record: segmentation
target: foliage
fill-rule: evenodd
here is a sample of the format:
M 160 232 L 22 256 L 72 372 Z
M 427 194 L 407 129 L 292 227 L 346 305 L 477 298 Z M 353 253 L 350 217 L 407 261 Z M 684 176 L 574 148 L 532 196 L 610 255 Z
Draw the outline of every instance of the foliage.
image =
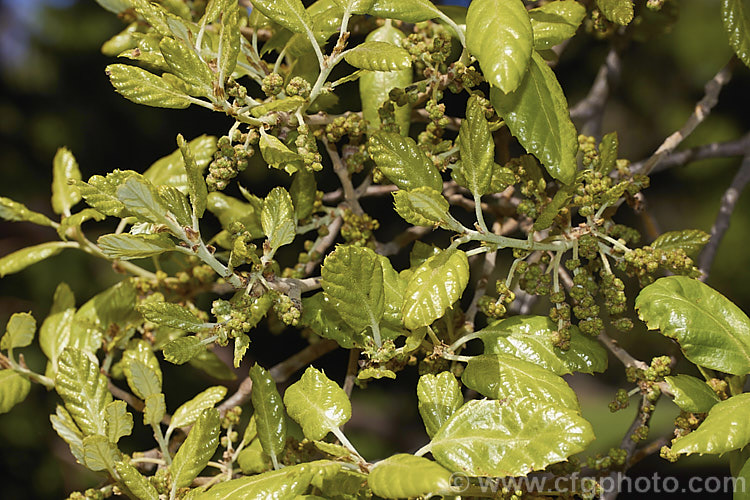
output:
M 0 276 L 10 275 L 71 248 L 112 262 L 122 280 L 80 306 L 66 283 L 56 289 L 52 310 L 39 326 L 38 342 L 48 361 L 44 374 L 29 369 L 21 352 L 35 341 L 38 320 L 24 311 L 11 316 L 0 344 L 0 413 L 24 402 L 34 383 L 56 391 L 61 401 L 49 421 L 79 464 L 105 477 L 106 485 L 86 497 L 120 494 L 131 498 L 401 498 L 474 494 L 482 476 L 515 477 L 544 472 L 560 478 L 583 471 L 577 456 L 597 439 L 564 375 L 606 371 L 607 349 L 625 365 L 624 378 L 641 397 L 635 431 L 590 473 L 599 480 L 630 467 L 637 444 L 646 438 L 655 401 L 665 393 L 683 410 L 671 445 L 660 450 L 666 460 L 690 453 L 731 454 L 737 470 L 746 470 L 750 403 L 742 389 L 750 368 L 750 320 L 738 306 L 703 282 L 693 259 L 710 240 L 705 232 L 689 229 L 665 233 L 637 248 L 638 232 L 613 220 L 624 203 L 636 208 L 651 171 L 675 146 L 668 142 L 642 166 L 619 158 L 616 132 L 597 138 L 579 134 L 555 71 L 556 47 L 587 31 L 618 46 L 639 40 L 642 22 L 670 23 L 670 0 L 525 3 L 521 0 L 474 0 L 468 9 L 439 9 L 426 0 L 317 0 L 306 7 L 301 0 L 199 1 L 96 0 L 129 25 L 102 49 L 132 62 L 110 64 L 105 70 L 115 90 L 133 103 L 164 108 L 202 107 L 228 116 L 232 124 L 223 136 L 176 137 L 177 150 L 143 170 L 105 170 L 84 181 L 73 153 L 62 147 L 53 160 L 52 219 L 12 199 L 0 198 L 1 218 L 55 228 L 60 239 L 27 247 L 0 258 Z M 341 429 L 353 416 L 350 392 L 383 377 L 394 379 L 417 366 L 420 377 L 414 392 L 429 441 L 414 454 L 398 453 L 374 464 L 361 454 Z M 224 385 L 214 385 L 173 409 L 165 393 L 162 366 L 191 363 L 215 378 L 233 375 L 216 353 L 229 346 L 235 369 L 244 361 L 263 321 L 298 331 L 310 346 L 270 370 L 256 364 L 231 397 Z M 649 327 L 672 339 L 705 380 L 674 371 L 675 360 L 657 355 L 647 364 L 618 347 L 609 334 L 633 330 L 633 312 Z M 750 43 L 746 1 L 724 0 L 721 13 L 731 47 L 746 65 Z M 311 363 L 336 346 L 351 351 L 343 387 Z M 239 183 L 251 167 L 283 180 L 266 192 Z M 153 450 L 129 453 L 123 444 L 141 424 L 154 436 Z M 379 220 L 397 220 L 407 236 L 378 242 Z M 393 196 L 392 214 L 364 210 L 363 197 Z M 550 305 L 548 315 L 520 315 L 520 300 Z M 119 219 L 116 232 L 83 231 L 83 223 Z M 333 173 L 342 187 L 324 195 L 322 178 Z M 610 407 L 614 412 L 628 405 L 629 393 L 622 389 Z M 407 267 L 392 258 L 414 240 Z M 304 440 L 288 435 L 289 418 L 300 425 Z M 362 112 L 349 109 L 353 89 L 358 88 Z M 484 352 L 472 356 L 469 341 L 481 339 Z M 445 237 L 438 246 L 426 242 L 431 230 Z M 281 393 L 282 383 L 304 368 L 304 373 Z M 249 422 L 240 418 L 248 400 L 254 410 Z M 459 103 L 457 116 L 446 115 L 446 102 Z M 512 261 L 507 272 L 500 276 L 499 257 Z M 512 137 L 524 152 L 513 156 Z

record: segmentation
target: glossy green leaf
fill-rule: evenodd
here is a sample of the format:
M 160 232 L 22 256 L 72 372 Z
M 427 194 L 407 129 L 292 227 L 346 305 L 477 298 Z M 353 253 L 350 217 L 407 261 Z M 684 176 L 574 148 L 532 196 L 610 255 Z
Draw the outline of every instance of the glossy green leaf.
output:
M 69 216 L 65 216 L 61 218 L 60 225 L 56 228 L 57 232 L 61 239 L 66 240 L 70 239 L 67 232 L 72 228 L 79 228 L 85 222 L 91 220 L 100 221 L 104 220 L 106 216 L 94 209 L 86 208 Z
M 227 9 L 233 2 L 229 0 L 209 0 L 206 6 L 203 17 L 201 19 L 199 23 L 203 25 L 212 23 L 218 19 L 219 19 L 223 11 Z
M 61 405 L 57 405 L 56 410 L 56 414 L 50 416 L 50 421 L 54 430 L 69 446 L 71 452 L 78 462 L 84 464 L 83 453 L 83 446 L 82 442 L 83 436 L 69 412 Z
M 649 245 L 653 248 L 668 251 L 680 249 L 684 250 L 687 255 L 693 257 L 697 256 L 700 251 L 709 241 L 710 235 L 701 230 L 690 229 L 678 231 L 671 231 L 663 233 L 658 237 Z
M 409 336 L 410 332 L 404 328 L 402 313 L 403 298 L 407 283 L 407 280 L 400 277 L 393 267 L 390 261 L 386 256 L 378 255 L 383 272 L 384 296 L 384 313 L 380 325 L 381 335 L 383 339 L 395 339 L 402 335 Z M 406 352 L 410 352 L 410 343 L 408 338 L 404 347 Z M 421 343 L 421 337 L 418 342 Z
M 507 94 L 519 87 L 527 70 L 532 52 L 533 38 L 532 28 L 528 14 L 521 0 L 474 0 L 469 6 L 466 22 L 466 42 L 468 50 L 476 57 L 486 78 L 491 84 Z
M 315 176 L 312 172 L 302 169 L 294 174 L 292 184 L 289 191 L 294 207 L 295 215 L 298 220 L 302 220 L 308 218 L 313 212 L 315 199 L 316 199 L 317 186 Z
M 258 439 L 254 439 L 246 446 L 241 451 L 237 457 L 237 462 L 243 472 L 248 475 L 253 474 L 258 474 L 269 470 L 273 467 L 270 457 L 265 453 L 264 453 L 260 442 Z
M 128 260 L 150 257 L 175 249 L 176 245 L 174 241 L 165 233 L 151 234 L 132 234 L 124 233 L 122 234 L 110 234 L 102 236 L 97 240 L 97 244 L 104 254 L 111 259 Z
M 643 289 L 636 299 L 635 306 L 641 319 L 646 322 L 649 329 L 659 329 L 663 335 L 675 339 L 680 345 L 687 359 L 698 365 L 736 375 L 750 374 L 750 320 L 746 314 L 727 298 L 698 280 L 680 276 L 662 277 Z
M 427 0 L 375 0 L 369 10 L 371 15 L 387 19 L 396 19 L 411 23 L 416 23 L 433 19 L 440 16 L 440 11 L 433 3 Z
M 21 221 L 30 222 L 44 226 L 52 227 L 54 223 L 46 216 L 40 213 L 32 211 L 22 204 L 8 198 L 0 197 L 0 218 L 10 221 Z
M 253 0 L 253 6 L 264 15 L 290 31 L 297 33 L 304 33 L 311 31 L 312 21 L 301 0 Z
M 126 364 L 125 368 L 125 372 L 128 384 L 135 395 L 145 401 L 150 395 L 161 393 L 161 381 L 159 376 L 156 371 L 141 361 L 134 359 L 129 359 Z
M 82 442 L 83 450 L 84 465 L 92 471 L 114 471 L 114 464 L 121 459 L 121 455 L 117 447 L 104 436 L 100 435 L 94 435 L 83 438 Z
M 5 333 L 0 341 L 0 349 L 19 348 L 26 347 L 32 343 L 36 329 L 36 319 L 29 313 L 15 313 L 10 318 L 7 324 Z
M 405 88 L 413 83 L 413 72 L 411 66 L 409 68 L 397 71 L 362 71 L 359 80 L 359 86 L 363 117 L 368 123 L 368 133 L 375 133 L 380 127 L 380 119 L 378 110 L 383 103 L 388 100 L 390 91 L 395 88 Z M 404 35 L 402 31 L 390 25 L 385 25 L 374 30 L 368 34 L 365 41 L 377 41 L 389 43 L 400 48 Z M 396 123 L 399 127 L 400 133 L 404 136 L 408 135 L 411 118 L 412 104 L 407 104 L 403 106 L 395 106 L 394 114 Z
M 167 302 L 147 302 L 139 305 L 138 310 L 144 318 L 154 323 L 191 332 L 196 332 L 206 328 L 206 324 L 186 308 L 179 305 Z
M 60 253 L 63 249 L 71 246 L 69 243 L 56 241 L 44 243 L 24 248 L 0 258 L 0 278 L 19 272 L 28 267 Z
M 553 404 L 574 410 L 579 410 L 579 405 L 576 394 L 561 377 L 552 372 L 532 363 L 505 354 L 492 354 L 472 357 L 462 375 L 461 379 L 464 385 L 487 397 L 494 399 L 516 399 L 528 398 L 540 402 Z
M 207 205 L 207 197 L 208 193 L 205 181 L 202 175 L 189 144 L 185 140 L 181 134 L 177 136 L 177 143 L 183 158 L 184 165 L 187 175 L 187 180 L 188 190 L 196 218 L 202 217 Z
M 185 441 L 178 450 L 169 468 L 172 479 L 172 496 L 180 488 L 189 486 L 192 482 L 205 467 L 218 447 L 220 430 L 220 418 L 218 410 L 214 408 L 206 408 L 200 415 L 191 429 Z
M 702 380 L 688 375 L 681 374 L 676 376 L 671 376 L 665 377 L 665 381 L 668 385 L 670 390 L 674 395 L 674 402 L 678 407 L 684 411 L 696 413 L 704 413 L 709 411 L 720 399 L 707 383 Z
M 608 363 L 607 352 L 596 340 L 581 333 L 577 326 L 572 326 L 570 332 L 570 348 L 564 351 L 554 346 L 551 338 L 553 332 L 557 330 L 557 324 L 546 316 L 526 316 L 518 315 L 494 323 L 476 333 L 484 344 L 484 354 L 507 354 L 535 364 L 558 375 L 563 375 L 575 372 L 592 373 L 605 371 Z
M 451 472 L 433 461 L 425 458 L 407 454 L 397 454 L 377 463 L 370 472 L 368 479 L 368 483 L 374 494 L 384 498 L 428 497 L 434 494 L 443 492 L 449 494 L 453 493 Z
M 599 147 L 599 164 L 596 170 L 604 175 L 609 175 L 615 167 L 619 149 L 619 141 L 617 132 L 612 132 L 602 137 Z
M 428 259 L 415 270 L 408 283 L 404 295 L 404 301 L 402 312 L 406 328 L 413 329 L 428 325 L 445 314 L 446 310 L 451 307 L 461 296 L 468 283 L 469 275 L 469 267 L 467 255 L 462 250 L 446 250 Z
M 154 353 L 151 345 L 148 341 L 141 339 L 137 339 L 130 342 L 122 354 L 122 359 L 123 367 L 126 377 L 129 370 L 129 363 L 132 361 L 137 361 L 142 364 L 155 374 L 158 380 L 157 384 L 160 386 L 163 378 L 159 362 Z
M 149 0 L 129 0 L 131 5 L 156 32 L 164 36 L 170 36 L 172 33 L 166 19 L 166 12 L 161 5 L 154 3 Z
M 158 186 L 165 185 L 177 188 L 186 194 L 189 188 L 188 177 L 182 152 L 178 149 L 170 154 L 161 158 L 155 162 L 142 175 L 153 184 Z M 198 170 L 202 174 L 213 159 L 213 155 L 217 148 L 217 141 L 216 137 L 203 134 L 188 142 L 187 146 L 189 147 Z
M 119 461 L 114 464 L 114 468 L 122 482 L 133 496 L 141 500 L 159 500 L 159 495 L 155 488 L 146 477 L 145 477 L 133 466 L 126 462 Z
M 429 187 L 419 187 L 408 191 L 400 190 L 393 193 L 395 210 L 402 218 L 413 225 L 431 227 L 441 226 L 445 228 L 461 231 L 461 224 L 453 218 L 449 212 L 450 205 L 443 195 Z
M 375 0 L 333 0 L 342 10 L 345 10 L 353 14 L 366 14 L 370 13 L 369 10 L 372 6 Z
M 60 283 L 57 288 L 54 294 L 53 303 L 49 314 L 42 324 L 39 330 L 39 343 L 42 350 L 49 360 L 49 375 L 53 375 L 57 370 L 57 360 L 63 349 L 68 343 L 70 338 L 71 328 L 75 311 L 75 297 L 69 286 L 65 283 Z
M 366 338 L 362 333 L 354 331 L 341 317 L 337 310 L 336 302 L 326 296 L 324 291 L 302 299 L 302 314 L 299 323 L 309 328 L 319 336 L 335 341 L 342 347 L 346 349 L 356 348 L 365 348 Z
M 447 370 L 436 375 L 426 374 L 421 376 L 417 384 L 418 407 L 428 435 L 432 437 L 438 430 L 463 404 L 464 400 L 459 383 L 454 375 Z
M 232 3 L 230 7 L 223 12 L 221 19 L 221 24 L 219 32 L 219 45 L 218 72 L 221 84 L 223 85 L 226 79 L 231 76 L 235 69 L 240 51 L 240 5 Z
M 275 187 L 264 200 L 261 215 L 261 224 L 266 235 L 271 248 L 275 250 L 294 241 L 296 234 L 296 220 L 293 202 L 288 192 L 282 187 Z
M 351 404 L 345 392 L 322 372 L 309 365 L 299 381 L 287 388 L 284 397 L 284 402 L 289 416 L 300 424 L 307 439 L 314 440 L 321 440 L 329 433 L 343 425 L 351 418 Z
M 131 4 L 129 0 L 96 0 L 97 3 L 105 9 L 116 14 L 124 11 L 131 7 Z
M 161 201 L 169 212 L 173 215 L 177 223 L 182 227 L 193 227 L 192 215 L 193 209 L 188 201 L 188 197 L 183 194 L 180 190 L 171 186 L 161 185 L 157 187 L 157 192 Z
M 292 500 L 307 490 L 313 477 L 315 469 L 309 462 L 284 468 L 283 469 L 239 478 L 224 482 L 214 486 L 207 491 L 197 494 L 193 500 L 263 500 L 267 499 Z
M 163 393 L 154 393 L 145 398 L 145 404 L 143 412 L 143 421 L 144 425 L 149 425 L 153 427 L 158 426 L 166 413 L 166 408 L 165 397 Z
M 676 440 L 672 446 L 672 452 L 682 454 L 690 454 L 694 453 L 705 454 L 721 454 L 742 448 L 750 443 L 750 421 L 747 417 L 750 413 L 750 393 L 744 393 L 729 398 L 714 405 L 709 412 L 705 421 L 695 430 L 689 434 Z
M 608 20 L 612 22 L 623 26 L 627 25 L 632 21 L 634 14 L 633 0 L 596 0 L 597 7 Z
M 86 201 L 87 204 L 103 214 L 111 216 L 124 217 L 128 215 L 124 205 L 116 196 L 116 190 L 124 181 L 130 177 L 137 177 L 141 175 L 133 171 L 125 171 L 115 170 L 104 177 L 97 175 L 91 176 L 87 182 L 75 182 L 82 196 Z
M 228 381 L 235 380 L 237 377 L 233 370 L 219 358 L 217 354 L 208 349 L 204 349 L 189 361 L 190 365 L 204 372 L 210 376 L 218 380 L 226 380 Z
M 25 400 L 30 390 L 31 384 L 28 379 L 11 369 L 2 369 L 0 372 L 0 414 L 7 413 L 17 404 Z
M 515 400 L 472 400 L 461 407 L 439 430 L 430 443 L 430 451 L 439 464 L 454 472 L 460 471 L 472 476 L 524 476 L 535 470 L 540 470 L 551 464 L 566 460 L 569 456 L 582 451 L 595 439 L 591 425 L 574 411 L 552 404 L 545 404 L 529 399 Z
M 241 362 L 249 346 L 251 341 L 249 336 L 243 333 L 236 337 L 235 336 L 233 363 L 234 368 L 239 368 Z
M 78 203 L 81 199 L 80 194 L 76 188 L 68 183 L 68 179 L 81 180 L 81 174 L 76 160 L 72 153 L 66 148 L 59 148 L 53 160 L 52 205 L 54 211 L 59 214 L 70 214 L 70 208 Z
M 347 63 L 354 67 L 371 71 L 396 71 L 406 69 L 411 67 L 411 55 L 404 49 L 386 42 L 374 41 L 367 41 L 346 52 L 344 57 Z
M 192 336 L 188 336 L 173 340 L 164 346 L 163 351 L 165 359 L 170 362 L 178 365 L 190 361 L 197 356 L 202 353 L 205 349 L 203 342 L 198 337 Z
M 212 85 L 213 73 L 209 68 L 200 58 L 193 48 L 183 41 L 169 37 L 163 37 L 159 45 L 160 50 L 171 72 L 184 81 L 189 85 L 196 95 L 206 97 L 212 95 Z
M 376 254 L 368 248 L 348 245 L 339 247 L 326 257 L 321 272 L 321 284 L 325 293 L 343 320 L 356 332 L 360 332 L 370 326 L 374 336 L 379 337 L 379 325 L 384 313 L 384 289 L 382 265 Z M 378 337 L 375 343 L 379 343 Z
M 399 188 L 409 190 L 423 186 L 430 187 L 436 191 L 442 192 L 442 179 L 438 170 L 412 138 L 403 136 L 394 132 L 378 132 L 370 137 L 368 145 L 369 153 L 380 171 Z
M 137 67 L 120 64 L 113 64 L 106 67 L 106 73 L 117 92 L 129 100 L 138 104 L 156 107 L 182 109 L 187 108 L 190 104 L 189 96 L 176 88 L 159 76 Z
M 491 185 L 494 163 L 494 142 L 489 129 L 489 125 L 484 113 L 484 107 L 480 105 L 477 99 L 473 97 L 468 100 L 466 111 L 466 117 L 461 123 L 458 141 L 461 153 L 460 167 L 462 175 L 467 187 L 476 197 L 491 193 Z
M 263 203 L 261 199 L 256 204 L 245 203 L 233 197 L 217 192 L 211 192 L 208 197 L 208 203 L 207 207 L 209 211 L 218 217 L 223 227 L 226 228 L 233 221 L 240 221 L 255 239 L 265 236 L 261 223 L 260 217 Z
M 259 118 L 267 114 L 275 112 L 289 112 L 294 111 L 301 107 L 306 101 L 306 99 L 300 96 L 291 96 L 289 97 L 277 99 L 252 108 L 250 112 L 254 117 Z
M 116 325 L 117 331 L 124 332 L 133 327 L 140 325 L 142 319 L 135 309 L 136 291 L 132 280 L 128 279 L 115 285 L 96 295 L 80 307 L 73 317 L 68 346 L 91 352 L 95 352 L 100 347 L 104 334 L 112 325 Z
M 107 387 L 107 378 L 100 373 L 98 364 L 92 361 L 87 353 L 78 349 L 68 347 L 64 349 L 59 359 L 57 376 L 55 380 L 55 389 L 63 400 L 66 408 L 80 429 L 87 435 L 95 434 L 106 435 L 106 421 L 104 415 L 104 409 L 112 400 L 112 396 Z
M 283 451 L 286 440 L 286 420 L 283 403 L 275 384 L 268 371 L 256 364 L 250 368 L 249 375 L 253 382 L 253 388 L 251 396 L 258 433 L 258 437 L 265 452 L 274 459 Z
M 575 35 L 576 31 L 586 15 L 586 7 L 576 1 L 554 1 L 528 11 L 533 32 L 534 46 L 535 50 L 543 50 L 550 49 Z
M 731 46 L 738 57 L 745 65 L 750 67 L 750 3 L 746 0 L 722 0 L 721 7 L 722 20 Z
M 274 168 L 286 170 L 291 176 L 297 169 L 292 163 L 302 159 L 300 155 L 290 149 L 280 140 L 275 136 L 267 134 L 261 128 L 261 135 L 259 143 L 261 154 L 264 160 L 270 166 Z
M 571 183 L 575 177 L 576 167 L 576 154 L 578 149 L 577 132 L 570 119 L 566 99 L 554 73 L 538 54 L 534 52 L 529 69 L 518 88 L 509 94 L 504 94 L 496 89 L 491 89 L 490 97 L 493 105 L 512 133 L 526 150 L 537 157 L 552 176 L 565 184 Z
M 111 443 L 116 444 L 120 438 L 131 434 L 133 427 L 133 417 L 131 413 L 126 410 L 127 404 L 121 400 L 115 400 L 105 406 L 104 411 L 104 415 L 107 432 L 106 436 Z
M 169 427 L 171 429 L 188 426 L 193 424 L 205 408 L 211 408 L 217 403 L 223 399 L 227 392 L 227 388 L 223 386 L 213 386 L 200 393 L 179 407 L 172 416 Z
M 156 224 L 161 224 L 169 227 L 174 226 L 174 222 L 168 217 L 166 208 L 155 186 L 144 178 L 133 177 L 129 177 L 116 189 L 116 196 L 123 204 L 131 214 L 135 215 L 144 220 Z

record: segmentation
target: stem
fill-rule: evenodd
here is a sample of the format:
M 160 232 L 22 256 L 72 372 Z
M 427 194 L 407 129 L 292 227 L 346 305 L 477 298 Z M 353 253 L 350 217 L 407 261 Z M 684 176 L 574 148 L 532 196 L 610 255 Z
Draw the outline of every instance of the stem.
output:
M 429 443 L 424 446 L 415 452 L 414 455 L 420 457 L 431 451 L 431 443 Z
M 484 219 L 484 215 L 481 206 L 481 198 L 478 194 L 474 194 L 475 210 L 476 218 L 482 233 L 488 233 L 490 232 L 487 227 L 486 223 Z
M 515 248 L 529 250 L 554 251 L 565 251 L 574 247 L 574 240 L 564 240 L 551 242 L 547 243 L 543 242 L 539 242 L 529 239 L 524 240 L 497 235 L 493 233 L 489 233 L 483 234 L 473 230 L 466 230 L 468 241 L 483 241 L 497 245 L 500 248 Z
M 168 443 L 163 434 L 161 429 L 160 424 L 151 424 L 154 432 L 154 436 L 158 444 L 165 461 L 167 465 L 171 465 L 172 459 L 168 449 Z
M 482 337 L 478 332 L 473 332 L 463 336 L 458 339 L 452 344 L 447 348 L 451 351 L 455 351 L 459 347 L 467 343 L 472 340 L 477 339 Z
M 473 359 L 473 356 L 464 356 L 443 352 L 440 356 L 448 360 L 455 361 L 468 362 Z
M 335 427 L 330 430 L 342 444 L 344 446 L 359 458 L 363 462 L 367 462 L 359 453 L 349 440 L 346 437 L 339 427 Z
M 436 347 L 442 344 L 442 343 L 430 326 L 427 326 L 427 332 L 434 346 Z

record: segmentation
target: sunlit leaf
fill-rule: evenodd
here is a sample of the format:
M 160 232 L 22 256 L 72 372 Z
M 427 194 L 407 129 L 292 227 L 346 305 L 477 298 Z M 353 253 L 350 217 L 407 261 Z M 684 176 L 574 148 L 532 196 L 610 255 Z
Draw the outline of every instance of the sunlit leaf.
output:
M 183 161 L 187 175 L 187 180 L 188 190 L 192 205 L 194 208 L 195 217 L 199 218 L 203 216 L 207 205 L 207 186 L 189 144 L 185 140 L 181 134 L 177 136 L 177 143 L 183 158 Z
M 253 7 L 259 11 L 267 17 L 289 30 L 296 33 L 304 33 L 311 31 L 312 21 L 301 0 L 253 0 Z
M 112 396 L 107 387 L 107 379 L 99 370 L 99 366 L 91 360 L 84 351 L 68 347 L 63 351 L 58 364 L 58 372 L 55 381 L 55 389 L 63 400 L 66 408 L 80 429 L 87 435 L 95 434 L 106 435 L 106 421 L 104 415 L 104 409 L 112 400 Z
M 57 405 L 56 410 L 56 414 L 50 415 L 50 421 L 54 430 L 69 446 L 71 452 L 78 462 L 83 464 L 83 446 L 82 442 L 83 436 L 80 430 L 67 410 L 62 405 Z
M 370 137 L 368 147 L 369 151 L 379 170 L 392 182 L 400 188 L 408 190 L 423 186 L 430 187 L 438 192 L 442 192 L 442 179 L 438 170 L 412 138 L 402 136 L 398 133 L 392 132 L 378 132 Z
M 344 53 L 345 61 L 354 67 L 371 71 L 396 71 L 411 68 L 411 56 L 408 51 L 402 48 L 386 42 L 376 41 L 367 41 Z
M 104 411 L 104 417 L 106 422 L 107 432 L 106 436 L 112 444 L 117 444 L 120 438 L 131 434 L 133 427 L 133 417 L 131 413 L 126 411 L 127 406 L 125 402 L 120 400 L 115 400 L 105 406 Z
M 156 107 L 183 109 L 190 105 L 189 96 L 168 83 L 161 77 L 137 67 L 120 64 L 113 64 L 106 67 L 106 72 L 116 90 L 127 99 L 139 104 Z
M 296 234 L 296 220 L 293 202 L 288 192 L 282 187 L 275 187 L 264 200 L 261 216 L 261 223 L 264 231 L 268 239 L 270 247 L 275 250 L 294 241 Z
M 206 97 L 212 95 L 212 84 L 213 74 L 209 68 L 201 59 L 192 47 L 185 42 L 181 40 L 169 37 L 163 37 L 159 44 L 160 50 L 170 71 L 189 85 L 195 95 Z
M 184 193 L 188 193 L 189 188 L 187 172 L 182 152 L 178 149 L 170 154 L 161 158 L 155 162 L 144 172 L 143 176 L 156 186 L 165 185 L 177 188 Z M 202 174 L 213 159 L 213 154 L 217 148 L 217 141 L 216 137 L 203 134 L 187 143 L 198 170 Z
M 0 197 L 0 218 L 10 221 L 24 221 L 33 223 L 44 226 L 52 227 L 54 223 L 46 216 L 40 213 L 32 211 L 22 204 L 8 198 Z
M 52 206 L 54 211 L 59 214 L 69 213 L 71 207 L 77 204 L 81 199 L 80 194 L 76 188 L 68 183 L 68 179 L 81 180 L 81 174 L 76 160 L 72 153 L 66 148 L 59 148 L 53 161 Z
M 299 381 L 288 387 L 284 395 L 284 403 L 290 417 L 299 423 L 302 427 L 305 437 L 311 440 L 321 440 L 330 432 L 346 423 L 351 416 L 351 404 L 345 392 L 336 383 L 332 381 L 321 371 L 309 366 L 304 373 Z
M 282 469 L 244 477 L 224 482 L 214 486 L 207 491 L 195 495 L 194 500 L 257 500 L 274 498 L 291 500 L 304 493 L 310 485 L 315 468 L 308 463 L 286 467 Z
M 163 351 L 166 360 L 177 365 L 190 361 L 204 351 L 205 347 L 200 338 L 193 336 L 189 336 L 173 340 L 164 346 Z
M 747 417 L 750 412 L 750 393 L 744 393 L 729 398 L 714 405 L 709 412 L 707 418 L 698 428 L 687 435 L 676 440 L 672 446 L 672 452 L 682 454 L 690 454 L 694 453 L 705 454 L 722 454 L 734 450 L 742 448 L 750 443 L 750 421 Z
M 115 445 L 108 440 L 105 436 L 100 435 L 86 436 L 82 441 L 83 451 L 84 465 L 92 471 L 102 471 L 104 470 L 113 471 L 115 462 L 121 460 L 121 454 Z
M 65 242 L 55 242 L 53 241 L 24 248 L 0 258 L 0 278 L 19 272 L 28 267 L 60 253 L 64 248 L 69 248 L 72 244 Z
M 206 327 L 206 324 L 186 308 L 179 305 L 167 302 L 155 302 L 140 303 L 138 310 L 144 318 L 154 323 L 161 325 L 184 330 L 191 332 L 197 332 Z
M 689 229 L 678 231 L 671 231 L 663 233 L 652 242 L 649 246 L 667 251 L 681 249 L 689 256 L 695 257 L 708 242 L 710 238 L 710 235 L 701 230 Z
M 463 404 L 464 400 L 459 383 L 454 375 L 447 370 L 436 375 L 426 374 L 421 376 L 417 384 L 418 407 L 428 435 L 432 437 L 437 431 Z
M 746 65 L 750 67 L 750 3 L 746 0 L 722 0 L 721 7 L 722 18 L 725 30 L 728 36 L 730 45 L 734 50 L 739 59 Z
M 165 397 L 163 393 L 153 393 L 145 398 L 145 404 L 143 412 L 143 425 L 158 426 L 166 413 L 166 408 Z
M 119 461 L 114 464 L 115 470 L 124 484 L 132 495 L 141 500 L 158 500 L 159 496 L 157 491 L 147 478 L 142 475 L 134 466 L 126 462 Z
M 430 227 L 439 226 L 460 231 L 461 225 L 449 213 L 450 205 L 443 195 L 429 187 L 418 187 L 409 191 L 399 190 L 393 193 L 395 211 L 405 220 L 414 225 Z
M 249 374 L 253 383 L 253 388 L 251 396 L 258 433 L 258 437 L 265 452 L 271 457 L 278 456 L 284 449 L 286 438 L 286 418 L 282 399 L 278 392 L 274 381 L 266 370 L 256 363 L 250 370 Z
M 0 349 L 19 348 L 26 347 L 32 343 L 36 329 L 36 319 L 29 313 L 14 313 L 7 322 L 5 333 L 0 341 Z
M 193 424 L 204 409 L 213 407 L 217 403 L 223 399 L 227 392 L 227 388 L 223 386 L 213 386 L 200 393 L 179 407 L 177 409 L 172 416 L 169 427 L 171 429 L 188 426 Z
M 634 14 L 633 0 L 596 0 L 597 7 L 608 20 L 612 22 L 623 26 L 628 24 L 632 21 Z
M 211 408 L 207 408 L 200 414 L 184 442 L 177 451 L 169 468 L 172 480 L 172 497 L 179 488 L 189 486 L 192 482 L 205 467 L 218 447 L 220 430 L 220 418 L 218 410 Z
M 538 50 L 550 49 L 575 35 L 576 31 L 586 15 L 586 7 L 576 1 L 549 2 L 528 12 L 533 30 L 534 48 Z
M 0 414 L 7 413 L 17 404 L 25 400 L 31 388 L 31 384 L 28 379 L 11 369 L 2 369 L 0 372 Z
M 433 461 L 425 458 L 407 454 L 397 454 L 377 463 L 370 472 L 368 479 L 368 484 L 376 495 L 386 498 L 397 498 L 429 496 L 436 493 L 444 492 L 452 494 L 452 473 Z
M 676 376 L 669 376 L 665 377 L 665 381 L 668 385 L 670 390 L 674 395 L 674 402 L 678 407 L 684 411 L 696 413 L 704 413 L 709 411 L 720 399 L 707 383 L 697 378 L 687 375 L 681 374 Z
M 165 233 L 151 234 L 132 234 L 124 233 L 122 234 L 110 234 L 102 236 L 97 240 L 97 244 L 104 254 L 109 258 L 122 260 L 127 260 L 143 258 L 155 256 L 174 249 L 176 245 L 174 241 L 170 239 L 169 235 Z
M 411 0 L 407 1 L 401 0 L 375 0 L 369 10 L 370 15 L 388 19 L 396 19 L 411 23 L 416 23 L 429 20 L 440 16 L 440 12 L 434 4 L 427 0 Z

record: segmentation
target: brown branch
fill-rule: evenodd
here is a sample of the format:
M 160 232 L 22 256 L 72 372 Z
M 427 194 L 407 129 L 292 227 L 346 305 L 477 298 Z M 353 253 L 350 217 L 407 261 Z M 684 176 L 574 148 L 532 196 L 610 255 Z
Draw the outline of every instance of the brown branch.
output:
M 717 104 L 719 94 L 723 87 L 728 83 L 731 78 L 732 71 L 737 59 L 733 56 L 731 60 L 705 85 L 705 95 L 697 104 L 694 111 L 682 127 L 665 139 L 661 145 L 656 151 L 647 161 L 644 165 L 641 173 L 648 175 L 660 162 L 668 156 L 678 147 L 680 143 L 694 131 L 696 127 L 706 119 L 715 105 Z
M 345 200 L 349 207 L 355 214 L 360 215 L 364 213 L 359 203 L 356 192 L 352 183 L 350 175 L 337 150 L 336 146 L 323 137 L 323 141 L 327 152 L 333 164 L 334 171 L 339 178 L 342 185 Z
M 486 294 L 486 287 L 490 276 L 494 270 L 496 263 L 496 258 L 497 252 L 486 252 L 484 256 L 481 276 L 477 282 L 475 292 L 471 302 L 466 311 L 465 318 L 465 323 L 471 324 L 473 326 L 479 309 L 478 307 L 480 299 Z M 501 227 L 498 223 L 494 223 L 493 232 Z
M 732 141 L 722 142 L 718 142 L 707 144 L 671 154 L 662 160 L 656 167 L 652 168 L 651 173 L 659 172 L 674 167 L 684 166 L 692 162 L 708 159 L 719 158 L 726 158 L 744 155 L 750 142 L 750 132 L 739 139 Z M 643 160 L 636 163 L 631 164 L 630 169 L 634 173 L 641 173 L 647 161 Z
M 725 234 L 729 227 L 731 217 L 741 193 L 750 181 L 750 145 L 747 146 L 745 156 L 739 169 L 722 198 L 719 212 L 711 229 L 711 238 L 701 254 L 699 262 L 699 267 L 702 273 L 701 279 L 704 280 L 708 277 L 719 246 Z
M 571 118 L 584 120 L 584 124 L 581 128 L 581 133 L 588 135 L 599 136 L 601 132 L 602 121 L 606 102 L 609 96 L 611 88 L 615 86 L 619 79 L 621 71 L 621 60 L 618 52 L 613 48 L 611 48 L 604 62 L 601 66 L 598 72 L 594 82 L 587 96 L 581 101 L 571 108 L 570 113 Z
M 603 332 L 598 335 L 599 341 L 616 357 L 627 367 L 635 367 L 647 370 L 648 366 L 646 363 L 635 358 L 624 349 L 618 345 L 616 341 Z
M 319 253 L 321 257 L 317 259 L 309 261 L 305 266 L 304 274 L 309 275 L 313 271 L 322 260 L 322 256 L 330 246 L 334 243 L 337 238 L 343 222 L 342 217 L 337 217 L 328 225 L 328 234 L 324 237 L 318 240 L 317 244 L 310 250 Z
M 434 229 L 430 227 L 416 226 L 412 226 L 400 234 L 390 242 L 386 243 L 378 243 L 377 253 L 385 256 L 394 255 L 400 252 L 405 247 L 412 242 L 419 239 Z
M 352 391 L 357 377 L 358 367 L 358 363 L 360 355 L 360 350 L 355 348 L 349 350 L 349 357 L 347 367 L 347 371 L 344 382 L 343 389 L 347 396 L 351 396 Z

